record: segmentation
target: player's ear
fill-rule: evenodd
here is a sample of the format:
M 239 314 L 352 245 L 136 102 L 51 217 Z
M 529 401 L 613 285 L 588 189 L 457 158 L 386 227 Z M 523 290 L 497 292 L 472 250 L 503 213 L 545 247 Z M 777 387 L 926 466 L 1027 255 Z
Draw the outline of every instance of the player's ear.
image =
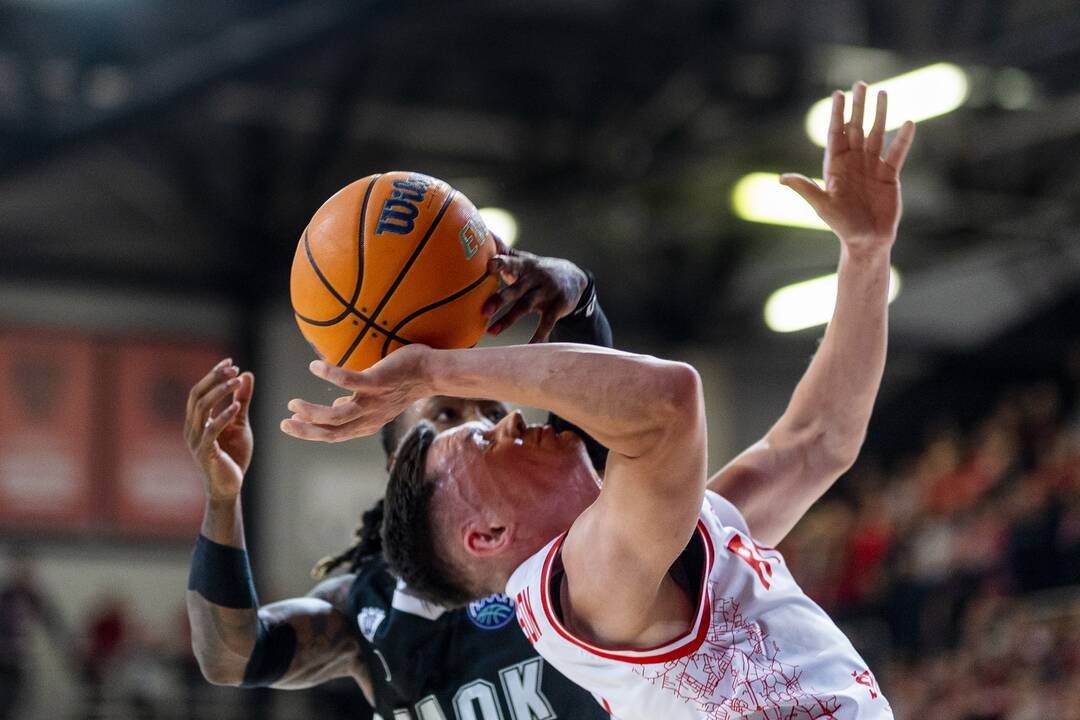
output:
M 477 557 L 488 557 L 497 555 L 509 547 L 511 540 L 511 533 L 503 526 L 493 527 L 485 524 L 469 523 L 465 530 L 463 539 L 466 552 Z

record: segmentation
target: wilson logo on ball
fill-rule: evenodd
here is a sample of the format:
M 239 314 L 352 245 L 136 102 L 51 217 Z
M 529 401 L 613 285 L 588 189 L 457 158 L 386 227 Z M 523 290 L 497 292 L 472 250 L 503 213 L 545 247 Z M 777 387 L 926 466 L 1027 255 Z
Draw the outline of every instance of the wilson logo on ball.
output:
M 504 594 L 497 593 L 483 599 L 469 603 L 467 610 L 467 615 L 474 625 L 485 630 L 495 630 L 506 626 L 515 615 L 515 605 L 513 600 Z
M 390 192 L 383 204 L 376 230 L 376 234 L 387 232 L 399 234 L 410 234 L 414 228 L 415 219 L 419 213 L 418 205 L 422 202 L 430 184 L 424 177 L 414 175 L 405 180 L 398 180 L 393 182 L 394 191 Z

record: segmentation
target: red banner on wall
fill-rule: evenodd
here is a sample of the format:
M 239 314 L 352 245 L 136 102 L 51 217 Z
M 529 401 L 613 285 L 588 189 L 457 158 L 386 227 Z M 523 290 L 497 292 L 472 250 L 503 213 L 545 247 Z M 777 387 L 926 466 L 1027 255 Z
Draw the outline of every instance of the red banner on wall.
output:
M 0 503 L 0 525 L 17 528 L 42 527 L 64 530 L 83 527 L 89 523 L 97 506 L 92 478 L 93 426 L 93 402 L 95 387 L 94 351 L 90 340 L 69 338 L 59 334 L 0 333 Z
M 203 482 L 184 439 L 183 430 L 188 392 L 226 353 L 208 347 L 147 343 L 122 345 L 116 360 L 117 401 L 117 471 L 115 477 L 115 519 L 119 530 L 148 534 L 190 537 L 197 533 L 201 520 L 204 502 Z

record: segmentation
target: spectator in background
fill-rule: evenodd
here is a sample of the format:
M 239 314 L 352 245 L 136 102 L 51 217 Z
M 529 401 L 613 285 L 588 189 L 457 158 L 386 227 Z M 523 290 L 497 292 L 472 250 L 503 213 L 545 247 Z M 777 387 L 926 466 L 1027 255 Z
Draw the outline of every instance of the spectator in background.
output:
M 0 586 L 0 720 L 7 720 L 15 717 L 15 708 L 24 700 L 31 663 L 28 655 L 29 632 L 35 623 L 43 627 L 62 649 L 66 646 L 65 634 L 59 615 L 52 604 L 40 590 L 36 581 L 32 559 L 24 550 L 16 549 L 12 554 L 8 579 Z
M 106 684 L 117 660 L 121 657 L 129 627 L 128 613 L 124 601 L 117 598 L 105 598 L 86 620 L 85 647 L 82 659 L 82 672 L 87 692 L 87 718 L 95 718 L 105 698 Z

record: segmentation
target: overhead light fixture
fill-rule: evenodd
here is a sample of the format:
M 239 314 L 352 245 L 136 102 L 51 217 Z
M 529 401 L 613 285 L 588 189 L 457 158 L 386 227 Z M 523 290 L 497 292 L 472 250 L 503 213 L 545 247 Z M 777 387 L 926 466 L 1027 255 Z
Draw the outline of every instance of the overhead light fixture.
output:
M 967 73 L 959 66 L 943 62 L 927 66 L 895 77 L 870 84 L 867 91 L 867 111 L 864 116 L 864 129 L 868 133 L 874 121 L 874 112 L 868 108 L 876 107 L 876 93 L 881 90 L 888 92 L 888 115 L 886 129 L 891 130 L 899 127 L 907 120 L 917 122 L 948 113 L 960 107 L 968 97 L 969 85 Z M 805 126 L 807 134 L 814 143 L 822 147 L 826 145 L 832 101 L 830 97 L 819 100 L 811 107 L 806 117 Z M 847 91 L 845 110 L 850 119 L 851 93 Z
M 513 214 L 503 208 L 493 207 L 479 208 L 479 212 L 488 229 L 502 239 L 507 245 L 512 247 L 515 243 L 518 231 L 517 221 Z
M 737 216 L 746 221 L 829 231 L 828 226 L 819 218 L 810 205 L 795 192 L 779 183 L 779 174 L 758 172 L 743 176 L 734 186 L 731 197 L 733 208 Z M 816 179 L 819 185 L 824 186 L 824 180 Z
M 774 292 L 765 303 L 764 315 L 767 326 L 772 330 L 779 333 L 788 333 L 827 323 L 832 317 L 837 295 L 838 275 L 835 273 L 828 275 L 796 283 L 782 288 Z M 890 304 L 899 294 L 901 282 L 899 273 L 895 267 L 891 267 L 888 300 Z

